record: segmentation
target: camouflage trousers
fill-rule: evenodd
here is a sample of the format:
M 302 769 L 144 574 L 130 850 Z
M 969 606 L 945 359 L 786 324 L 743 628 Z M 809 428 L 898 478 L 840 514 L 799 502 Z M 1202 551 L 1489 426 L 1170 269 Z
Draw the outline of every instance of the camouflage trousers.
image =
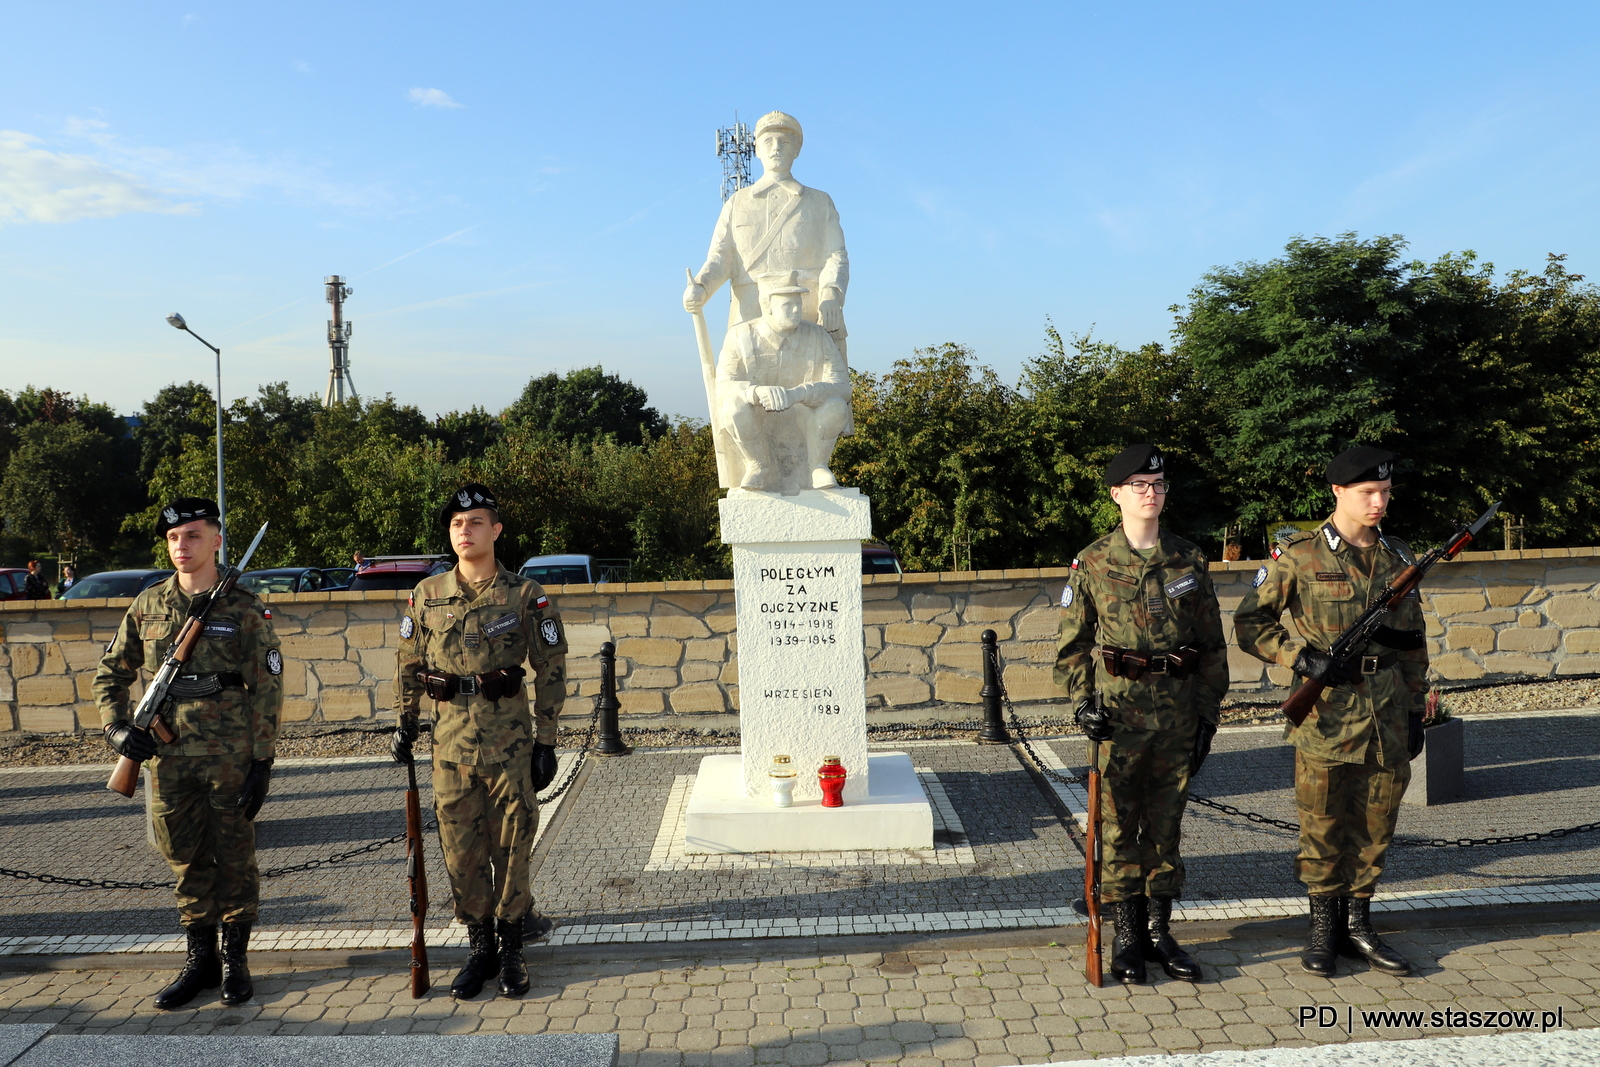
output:
M 526 751 L 501 764 L 477 766 L 435 760 L 432 781 L 441 843 L 450 879 L 457 918 L 464 922 L 479 922 L 493 917 L 515 922 L 531 910 L 533 904 L 529 883 L 529 862 L 540 815 Z
M 1377 758 L 1377 744 L 1371 744 L 1364 764 L 1337 762 L 1296 750 L 1296 797 L 1300 826 L 1300 849 L 1296 862 L 1296 874 L 1313 896 L 1325 894 L 1370 896 L 1381 874 L 1386 853 L 1393 839 L 1402 797 L 1411 777 L 1410 764 L 1403 760 L 1394 768 L 1385 768 Z
M 252 758 L 249 752 L 232 755 L 196 756 L 157 756 L 144 765 L 155 840 L 177 879 L 175 892 L 182 925 L 209 925 L 221 922 L 255 922 L 258 916 L 259 882 L 254 823 L 244 818 L 236 808 Z
M 1101 795 L 1101 901 L 1109 903 L 1140 895 L 1180 897 L 1186 870 L 1180 853 L 1181 823 L 1188 796 L 1193 730 L 1127 730 L 1119 725 L 1111 741 L 1090 746 L 1090 759 L 1099 748 Z

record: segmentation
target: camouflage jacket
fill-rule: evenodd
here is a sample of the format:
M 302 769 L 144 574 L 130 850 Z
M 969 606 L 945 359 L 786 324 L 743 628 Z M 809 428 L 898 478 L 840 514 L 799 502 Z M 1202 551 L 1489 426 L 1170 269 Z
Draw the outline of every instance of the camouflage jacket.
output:
M 1380 533 L 1371 574 L 1363 572 L 1359 552 L 1340 537 L 1330 519 L 1318 532 L 1294 534 L 1283 543 L 1281 554 L 1257 571 L 1253 588 L 1235 612 L 1235 629 L 1240 647 L 1267 662 L 1289 667 L 1308 644 L 1323 651 L 1364 611 L 1374 596 L 1414 559 L 1408 544 Z M 1300 727 L 1286 726 L 1285 737 L 1298 748 L 1325 759 L 1353 763 L 1364 763 L 1370 743 L 1378 743 L 1378 760 L 1388 768 L 1407 759 L 1407 718 L 1414 704 L 1419 706 L 1427 687 L 1428 654 L 1425 649 L 1399 653 L 1396 668 L 1382 669 L 1354 689 L 1328 688 Z M 1388 626 L 1404 630 L 1424 628 L 1420 599 L 1413 592 L 1391 612 Z M 1361 655 L 1387 655 L 1394 651 L 1372 643 Z M 1293 618 L 1295 633 L 1284 626 L 1280 617 L 1286 609 Z
M 183 673 L 237 672 L 243 677 L 244 688 L 233 687 L 206 698 L 177 701 L 163 717 L 178 739 L 160 749 L 162 755 L 200 756 L 248 753 L 257 760 L 274 757 L 282 699 L 282 654 L 267 608 L 254 593 L 237 587 L 210 612 L 203 635 Z M 193 598 L 178 588 L 176 575 L 137 594 L 104 654 L 92 685 L 103 726 L 118 721 L 131 721 L 130 690 L 142 667 L 156 668 L 182 628 Z
M 1125 727 L 1136 730 L 1193 729 L 1195 716 L 1217 724 L 1220 702 L 1228 687 L 1226 652 L 1218 602 L 1203 552 L 1191 543 L 1164 530 L 1148 561 L 1135 553 L 1121 527 L 1084 550 L 1071 566 L 1073 571 L 1061 598 L 1062 614 L 1054 679 L 1074 704 L 1098 689 L 1107 710 Z M 1168 652 L 1190 644 L 1202 651 L 1198 669 L 1180 682 L 1164 675 L 1144 674 L 1138 681 L 1107 676 L 1093 652 L 1096 644 L 1150 652 Z
M 560 616 L 540 585 L 500 567 L 492 583 L 480 594 L 459 577 L 459 569 L 425 578 L 416 587 L 400 627 L 395 688 L 396 716 L 415 721 L 424 700 L 434 708 L 434 753 L 436 759 L 468 765 L 490 766 L 527 752 L 534 740 L 554 746 L 566 691 L 565 660 L 568 645 Z M 519 691 L 498 701 L 458 694 L 450 703 L 430 700 L 414 673 L 422 667 L 455 675 L 476 675 L 525 663 L 532 668 Z M 529 689 L 535 693 L 534 710 L 530 716 Z

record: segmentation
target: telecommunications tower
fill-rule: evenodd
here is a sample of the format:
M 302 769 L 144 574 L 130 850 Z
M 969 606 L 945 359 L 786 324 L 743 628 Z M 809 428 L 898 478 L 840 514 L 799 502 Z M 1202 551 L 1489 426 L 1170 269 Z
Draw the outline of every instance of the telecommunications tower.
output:
M 725 201 L 737 190 L 751 184 L 751 163 L 755 150 L 755 142 L 749 126 L 736 120 L 735 124 L 729 127 L 719 128 L 716 132 L 716 152 L 722 162 L 723 176 L 721 187 L 721 198 Z
M 328 324 L 331 366 L 324 401 L 325 407 L 344 402 L 347 398 L 359 399 L 349 370 L 348 343 L 353 327 L 343 319 L 342 302 L 354 292 L 340 275 L 325 277 L 326 300 L 333 306 L 333 317 Z

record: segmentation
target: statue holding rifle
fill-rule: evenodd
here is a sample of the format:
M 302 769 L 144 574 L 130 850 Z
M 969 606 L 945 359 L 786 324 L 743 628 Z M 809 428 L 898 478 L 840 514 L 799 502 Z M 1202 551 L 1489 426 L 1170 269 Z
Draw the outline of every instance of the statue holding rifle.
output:
M 837 211 L 827 193 L 801 185 L 790 173 L 804 138 L 798 121 L 783 112 L 770 112 L 755 123 L 755 147 L 765 169 L 761 180 L 735 192 L 722 207 L 705 264 L 690 275 L 683 299 L 685 309 L 695 315 L 709 408 L 717 446 L 719 479 L 722 487 L 790 493 L 836 485 L 827 465 L 838 435 L 852 432 L 843 308 L 849 279 L 848 258 Z M 701 308 L 725 281 L 732 290 L 726 338 L 717 361 Z M 776 316 L 770 307 L 775 296 L 782 307 Z

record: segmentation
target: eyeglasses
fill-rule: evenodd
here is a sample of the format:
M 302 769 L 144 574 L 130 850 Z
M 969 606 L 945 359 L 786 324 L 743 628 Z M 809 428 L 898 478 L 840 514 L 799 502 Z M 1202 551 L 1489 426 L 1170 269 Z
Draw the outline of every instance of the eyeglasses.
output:
M 1137 495 L 1143 496 L 1148 495 L 1152 491 L 1158 495 L 1164 495 L 1168 493 L 1171 483 L 1165 480 L 1160 480 L 1153 482 L 1123 482 L 1123 487 L 1132 491 Z

